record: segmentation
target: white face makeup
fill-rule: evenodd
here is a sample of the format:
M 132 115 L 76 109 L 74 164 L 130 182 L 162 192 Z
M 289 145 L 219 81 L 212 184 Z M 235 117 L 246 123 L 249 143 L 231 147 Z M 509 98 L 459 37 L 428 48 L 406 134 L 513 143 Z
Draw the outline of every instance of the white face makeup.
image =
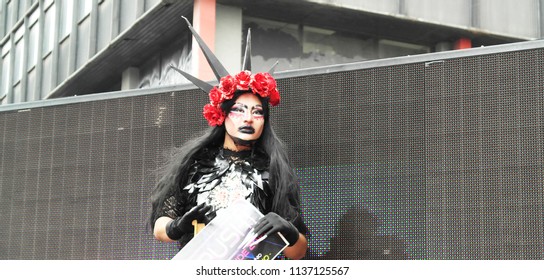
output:
M 240 95 L 231 109 L 225 120 L 225 125 L 226 131 L 224 147 L 233 150 L 245 149 L 239 146 L 248 146 L 245 148 L 250 148 L 249 144 L 259 139 L 262 134 L 264 126 L 264 111 L 260 100 L 255 94 L 250 93 Z

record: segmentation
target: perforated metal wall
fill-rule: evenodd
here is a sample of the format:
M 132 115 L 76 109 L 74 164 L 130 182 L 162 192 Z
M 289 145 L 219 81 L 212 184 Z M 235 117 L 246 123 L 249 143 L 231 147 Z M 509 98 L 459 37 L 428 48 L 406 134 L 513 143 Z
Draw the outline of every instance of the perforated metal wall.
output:
M 286 143 L 301 180 L 303 214 L 310 229 L 308 259 L 542 259 L 544 252 L 543 214 L 544 194 L 542 183 L 543 159 L 542 123 L 544 110 L 543 78 L 544 47 L 466 56 L 454 53 L 441 60 L 425 55 L 415 62 L 401 59 L 384 66 L 369 67 L 363 63 L 360 69 L 286 77 L 278 80 L 283 103 L 272 109 L 272 125 Z M 176 246 L 155 241 L 145 225 L 149 209 L 148 196 L 157 179 L 155 173 L 167 149 L 189 139 L 207 126 L 200 112 L 206 101 L 205 94 L 194 89 L 154 94 L 131 94 L 121 97 L 76 101 L 0 110 L 0 259 L 163 259 L 172 257 L 177 251 Z
M 544 255 L 543 210 L 543 132 L 544 94 L 543 73 L 544 51 L 540 49 L 450 60 L 429 65 L 425 69 L 426 139 L 425 143 L 426 165 L 426 226 L 427 258 L 493 259 L 542 259 Z

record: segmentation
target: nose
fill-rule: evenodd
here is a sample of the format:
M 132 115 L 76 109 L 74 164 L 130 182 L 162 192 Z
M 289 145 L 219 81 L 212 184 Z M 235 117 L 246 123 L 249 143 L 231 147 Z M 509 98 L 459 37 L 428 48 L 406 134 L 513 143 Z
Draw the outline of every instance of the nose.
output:
M 251 123 L 253 120 L 253 116 L 251 112 L 245 112 L 244 115 L 244 119 L 243 117 L 244 122 L 246 122 Z

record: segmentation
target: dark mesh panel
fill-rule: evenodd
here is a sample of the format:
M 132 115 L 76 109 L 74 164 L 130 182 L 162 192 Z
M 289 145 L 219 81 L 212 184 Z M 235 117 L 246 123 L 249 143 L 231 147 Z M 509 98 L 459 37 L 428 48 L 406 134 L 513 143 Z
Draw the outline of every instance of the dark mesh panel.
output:
M 291 154 L 302 181 L 302 200 L 305 218 L 310 226 L 311 258 L 384 258 L 424 257 L 424 224 L 416 222 L 424 220 L 425 193 L 424 186 L 424 129 L 423 74 L 421 65 L 406 65 L 396 68 L 390 67 L 299 78 L 282 81 L 281 85 L 286 87 L 287 93 L 282 96 L 284 102 L 274 113 L 273 119 L 281 137 L 289 144 Z
M 541 135 L 542 105 L 542 50 L 452 60 L 430 65 L 426 68 L 427 140 L 426 144 L 427 162 L 427 257 L 433 259 L 541 259 L 543 254 L 542 209 L 542 139 Z
M 286 143 L 301 180 L 302 212 L 310 230 L 308 259 L 542 259 L 544 250 L 543 215 L 543 154 L 544 50 L 536 49 L 447 59 L 428 63 L 422 62 L 285 78 L 278 81 L 283 103 L 271 111 L 271 119 L 278 134 Z M 176 244 L 166 244 L 155 241 L 146 224 L 149 213 L 148 195 L 158 179 L 156 173 L 170 147 L 179 146 L 208 126 L 202 116 L 202 108 L 208 97 L 197 89 L 92 101 L 0 112 L 0 259 L 169 259 L 177 252 Z

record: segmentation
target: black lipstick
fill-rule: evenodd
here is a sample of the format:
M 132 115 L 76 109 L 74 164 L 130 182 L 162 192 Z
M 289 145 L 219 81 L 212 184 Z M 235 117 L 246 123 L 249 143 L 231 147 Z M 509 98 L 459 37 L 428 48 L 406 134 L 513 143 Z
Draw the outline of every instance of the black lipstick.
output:
M 245 134 L 253 134 L 255 133 L 255 129 L 253 127 L 249 126 L 243 126 L 238 128 L 238 131 Z

